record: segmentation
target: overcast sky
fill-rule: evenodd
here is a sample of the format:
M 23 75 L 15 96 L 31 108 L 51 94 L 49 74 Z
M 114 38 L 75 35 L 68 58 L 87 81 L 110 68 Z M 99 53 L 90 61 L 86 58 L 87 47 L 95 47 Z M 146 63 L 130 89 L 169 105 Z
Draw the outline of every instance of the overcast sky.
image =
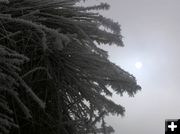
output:
M 165 134 L 165 119 L 169 119 L 180 118 L 180 0 L 105 0 L 111 5 L 111 9 L 103 13 L 104 15 L 114 19 L 121 24 L 123 39 L 125 47 L 121 48 L 115 47 L 103 47 L 109 51 L 110 59 L 112 61 L 135 76 L 136 76 L 138 83 L 142 86 L 142 90 L 136 94 L 134 98 L 129 98 L 126 94 L 123 98 L 116 95 L 112 97 L 116 102 L 124 106 L 126 109 L 125 117 L 121 117 L 111 116 L 107 118 L 108 123 L 113 126 L 116 132 L 115 134 Z M 135 62 L 142 62 L 143 66 L 140 70 L 135 67 Z M 98 0 L 94 3 L 100 2 Z

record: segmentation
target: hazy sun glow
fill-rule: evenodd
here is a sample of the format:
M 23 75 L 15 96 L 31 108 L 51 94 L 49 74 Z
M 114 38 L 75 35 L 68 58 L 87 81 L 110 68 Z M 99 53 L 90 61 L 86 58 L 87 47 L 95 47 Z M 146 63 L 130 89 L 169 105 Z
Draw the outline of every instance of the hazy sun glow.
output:
M 141 62 L 137 62 L 136 61 L 135 66 L 137 69 L 141 69 L 143 65 Z

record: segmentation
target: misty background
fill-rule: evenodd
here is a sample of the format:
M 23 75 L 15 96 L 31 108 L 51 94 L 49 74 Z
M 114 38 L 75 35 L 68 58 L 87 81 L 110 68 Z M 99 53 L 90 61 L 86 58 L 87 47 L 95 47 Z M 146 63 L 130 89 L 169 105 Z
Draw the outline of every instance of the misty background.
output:
M 160 134 L 164 134 L 165 130 L 165 119 L 173 119 L 180 118 L 180 59 L 179 61 L 180 53 L 180 1 L 178 0 L 104 0 L 103 2 L 108 2 L 111 6 L 110 10 L 101 13 L 105 16 L 111 18 L 116 21 L 121 25 L 123 40 L 125 46 L 124 48 L 113 46 L 103 46 L 103 48 L 109 52 L 109 59 L 136 77 L 137 81 L 143 89 L 132 98 L 128 97 L 128 94 L 121 97 L 118 95 L 114 95 L 113 99 L 117 103 L 122 105 L 126 108 L 125 117 L 109 116 L 107 119 L 108 124 L 112 125 L 115 130 L 115 134 L 150 134 L 155 133 Z M 96 4 L 103 1 L 87 1 L 88 5 Z M 138 62 L 142 62 L 142 68 L 139 69 L 134 66 Z

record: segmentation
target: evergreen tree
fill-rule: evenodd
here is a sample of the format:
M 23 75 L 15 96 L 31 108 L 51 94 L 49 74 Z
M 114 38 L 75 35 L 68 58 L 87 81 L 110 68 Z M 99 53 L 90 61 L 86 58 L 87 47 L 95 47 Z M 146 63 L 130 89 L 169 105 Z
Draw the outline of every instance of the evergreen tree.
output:
M 39 134 L 43 133 L 50 134 L 83 134 L 92 132 L 96 133 L 96 123 L 102 120 L 104 131 L 106 131 L 105 122 L 103 119 L 105 115 L 112 114 L 123 115 L 125 111 L 123 107 L 108 99 L 107 96 L 112 96 L 112 92 L 107 88 L 110 87 L 118 94 L 123 95 L 125 92 L 132 96 L 141 88 L 136 84 L 136 79 L 130 74 L 108 60 L 108 56 L 107 52 L 99 48 L 97 44 L 114 44 L 118 46 L 123 46 L 119 24 L 93 11 L 96 10 L 105 10 L 109 9 L 109 5 L 105 3 L 89 7 L 80 7 L 75 4 L 81 0 L 1 0 L 0 3 L 0 90 L 0 132 L 7 134 L 12 133 Z

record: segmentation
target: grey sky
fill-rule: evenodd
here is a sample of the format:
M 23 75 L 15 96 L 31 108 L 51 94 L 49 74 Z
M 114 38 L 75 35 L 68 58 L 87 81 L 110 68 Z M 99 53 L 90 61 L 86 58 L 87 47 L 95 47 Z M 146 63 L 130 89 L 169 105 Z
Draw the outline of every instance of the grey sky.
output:
M 112 18 L 121 24 L 123 39 L 125 46 L 124 48 L 110 47 L 106 46 L 103 48 L 109 51 L 110 59 L 112 61 L 131 73 L 137 78 L 138 83 L 142 86 L 142 90 L 136 94 L 134 98 L 129 98 L 126 94 L 123 98 L 116 95 L 113 98 L 116 102 L 125 106 L 126 110 L 125 117 L 121 117 L 111 116 L 107 118 L 109 124 L 115 128 L 117 134 L 164 134 L 165 129 L 164 126 L 165 119 L 169 118 L 171 119 L 176 118 L 180 118 L 180 59 L 180 9 L 180 0 L 106 0 L 111 6 L 110 10 L 102 13 L 106 16 Z M 137 61 L 141 61 L 143 64 L 143 69 L 136 69 L 134 65 Z

